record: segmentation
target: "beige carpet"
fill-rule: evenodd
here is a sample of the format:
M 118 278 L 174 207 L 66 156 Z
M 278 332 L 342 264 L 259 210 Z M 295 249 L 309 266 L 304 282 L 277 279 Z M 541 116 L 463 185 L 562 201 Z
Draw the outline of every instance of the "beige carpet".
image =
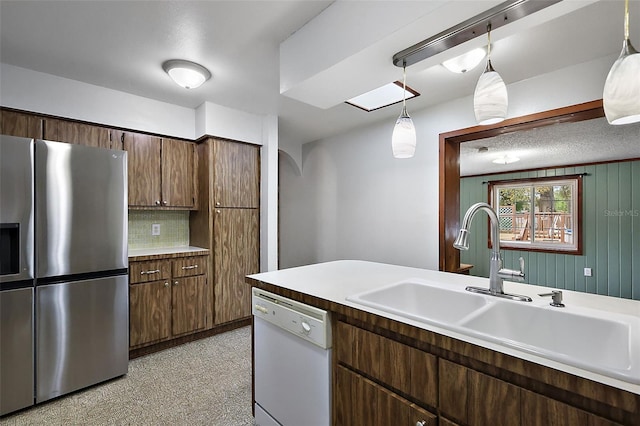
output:
M 128 375 L 31 408 L 1 419 L 0 424 L 5 425 L 210 425 L 230 426 L 253 425 L 253 418 L 251 412 L 251 334 L 250 326 L 235 330 L 130 361 Z

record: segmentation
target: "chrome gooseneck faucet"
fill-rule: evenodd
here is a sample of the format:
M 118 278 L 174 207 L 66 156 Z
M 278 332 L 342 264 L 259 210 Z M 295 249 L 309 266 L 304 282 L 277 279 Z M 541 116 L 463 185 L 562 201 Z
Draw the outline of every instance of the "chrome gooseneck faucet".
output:
M 533 301 L 530 297 L 525 296 L 508 294 L 504 293 L 503 282 L 504 278 L 514 279 L 518 281 L 523 281 L 525 277 L 524 270 L 524 259 L 520 257 L 520 271 L 502 268 L 502 262 L 500 254 L 499 221 L 497 215 L 489 204 L 480 202 L 473 205 L 467 210 L 463 219 L 462 226 L 456 239 L 453 245 L 458 250 L 469 250 L 469 236 L 468 229 L 476 213 L 481 210 L 485 211 L 489 216 L 491 223 L 491 238 L 492 250 L 490 264 L 489 289 L 468 286 L 467 291 L 486 294 L 515 300 L 528 301 Z

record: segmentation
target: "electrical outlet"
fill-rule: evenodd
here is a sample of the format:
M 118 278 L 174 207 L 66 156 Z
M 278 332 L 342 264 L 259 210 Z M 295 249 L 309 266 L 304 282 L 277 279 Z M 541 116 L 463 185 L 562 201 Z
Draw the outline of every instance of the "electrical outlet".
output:
M 587 277 L 591 277 L 592 275 L 592 268 L 584 268 L 584 276 Z
M 151 231 L 151 235 L 154 236 L 159 236 L 160 234 L 160 224 L 152 224 Z

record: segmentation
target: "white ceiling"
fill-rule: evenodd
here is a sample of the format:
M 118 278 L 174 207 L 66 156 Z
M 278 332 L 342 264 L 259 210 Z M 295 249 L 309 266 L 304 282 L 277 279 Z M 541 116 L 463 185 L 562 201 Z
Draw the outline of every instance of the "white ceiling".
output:
M 206 101 L 247 112 L 278 115 L 281 144 L 302 144 L 381 120 L 395 120 L 399 108 L 385 108 L 369 113 L 347 105 L 341 101 L 402 77 L 401 71 L 390 62 L 393 54 L 500 3 L 488 0 L 392 1 L 364 0 L 336 1 L 289 0 L 285 1 L 14 1 L 0 0 L 0 60 L 5 63 L 192 108 Z M 607 0 L 566 0 L 534 15 L 498 29 L 493 33 L 492 61 L 508 84 L 570 65 L 616 54 L 621 49 L 623 2 Z M 486 44 L 484 36 L 407 68 L 409 85 L 423 94 L 407 104 L 414 111 L 471 94 L 480 73 L 479 68 L 462 75 L 449 73 L 439 63 L 468 49 Z M 161 62 L 174 58 L 193 60 L 209 68 L 215 77 L 197 89 L 188 91 L 175 85 L 161 69 Z M 640 29 L 640 0 L 631 0 L 632 40 L 637 46 L 634 36 Z

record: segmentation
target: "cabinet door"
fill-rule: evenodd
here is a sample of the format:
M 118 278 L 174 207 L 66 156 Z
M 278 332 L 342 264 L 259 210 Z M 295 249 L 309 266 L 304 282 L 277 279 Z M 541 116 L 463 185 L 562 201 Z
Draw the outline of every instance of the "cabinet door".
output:
M 529 391 L 521 390 L 522 396 L 522 415 L 521 417 L 523 426 L 544 426 L 548 425 L 563 426 L 581 425 L 588 426 L 613 426 L 615 423 L 563 403 Z
M 195 277 L 174 278 L 172 288 L 172 333 L 174 336 L 197 331 L 205 327 L 205 309 L 204 305 L 205 295 L 205 277 L 201 276 L 193 276 Z
M 132 347 L 155 342 L 169 338 L 171 329 L 171 290 L 169 280 L 162 280 L 148 283 L 130 285 L 130 347 Z
M 162 280 L 169 280 L 171 277 L 171 265 L 169 261 L 165 260 L 154 260 L 150 261 L 132 262 L 129 265 L 129 280 L 130 284 L 141 283 Z
M 232 207 L 259 208 L 259 179 L 260 175 L 259 154 L 259 147 L 252 145 L 228 141 L 214 140 L 214 207 Z
M 103 148 L 110 148 L 110 134 L 107 128 L 70 121 L 55 119 L 47 119 L 44 120 L 44 139 L 88 146 Z
M 22 113 L 14 111 L 0 110 L 0 134 L 37 139 L 42 138 L 42 119 L 32 114 Z
M 214 217 L 214 316 L 216 325 L 234 320 L 251 316 L 251 297 L 250 286 L 245 283 L 245 275 L 259 272 L 259 213 L 257 209 L 229 209 L 221 208 L 215 210 Z
M 171 139 L 162 139 L 162 206 L 194 208 L 196 196 L 194 188 L 195 174 L 195 144 Z
M 143 207 L 156 206 L 160 206 L 161 202 L 161 138 L 135 133 L 130 133 L 124 137 L 124 148 L 128 153 L 128 194 L 129 206 L 138 206 Z

